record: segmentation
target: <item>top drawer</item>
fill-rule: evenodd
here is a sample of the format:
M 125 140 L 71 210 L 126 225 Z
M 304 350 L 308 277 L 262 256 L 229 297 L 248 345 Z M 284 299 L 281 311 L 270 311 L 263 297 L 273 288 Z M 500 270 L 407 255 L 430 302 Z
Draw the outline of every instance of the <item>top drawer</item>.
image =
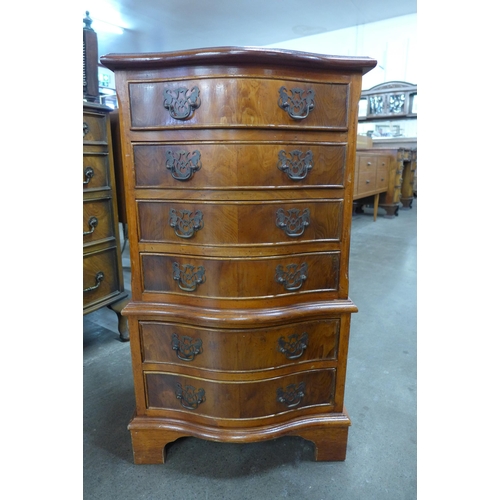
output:
M 209 127 L 304 128 L 335 130 L 347 130 L 348 84 L 330 84 L 288 80 L 264 79 L 237 77 L 239 78 L 206 78 L 129 84 L 132 129 L 204 128 Z
M 88 112 L 83 112 L 83 143 L 94 143 L 107 144 L 107 128 L 106 115 L 100 114 L 96 114 Z

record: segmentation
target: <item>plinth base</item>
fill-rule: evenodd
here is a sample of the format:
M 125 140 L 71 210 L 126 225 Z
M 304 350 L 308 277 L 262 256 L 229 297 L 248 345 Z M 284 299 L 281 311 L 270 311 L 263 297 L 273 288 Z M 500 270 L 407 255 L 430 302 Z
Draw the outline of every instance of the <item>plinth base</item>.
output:
M 221 442 L 244 443 L 264 441 L 285 436 L 298 436 L 315 443 L 315 461 L 345 461 L 348 436 L 348 429 L 351 423 L 346 411 L 340 414 L 323 414 L 299 418 L 281 424 L 257 427 L 239 428 L 215 428 L 173 419 L 154 418 L 134 416 L 129 425 L 129 429 L 131 433 L 135 464 L 160 464 L 165 462 L 166 456 L 165 446 L 181 437 L 192 437 Z

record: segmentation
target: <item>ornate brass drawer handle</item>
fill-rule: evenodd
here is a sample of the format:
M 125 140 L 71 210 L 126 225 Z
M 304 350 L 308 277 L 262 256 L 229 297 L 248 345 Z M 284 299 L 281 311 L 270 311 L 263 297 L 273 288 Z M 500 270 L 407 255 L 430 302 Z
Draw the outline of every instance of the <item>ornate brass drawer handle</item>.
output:
M 195 86 L 191 89 L 184 87 L 180 87 L 176 89 L 164 89 L 164 106 L 169 112 L 173 119 L 182 120 L 188 119 L 195 109 L 199 108 L 201 104 L 199 87 Z
M 286 270 L 284 270 L 282 265 L 277 265 L 276 270 L 275 279 L 277 283 L 282 284 L 287 291 L 295 291 L 301 288 L 304 282 L 307 278 L 308 267 L 306 262 L 301 264 L 300 268 L 298 264 L 290 264 L 286 266 Z
M 315 90 L 311 89 L 304 89 L 296 87 L 288 91 L 283 85 L 279 90 L 279 95 L 278 106 L 282 109 L 288 112 L 289 115 L 292 119 L 299 120 L 305 119 L 314 107 Z
M 90 230 L 83 233 L 84 237 L 86 235 L 92 234 L 95 230 L 98 224 L 98 220 L 97 217 L 93 216 L 89 218 L 88 223 Z
M 193 266 L 189 264 L 184 265 L 181 269 L 178 263 L 175 262 L 173 265 L 173 279 L 178 282 L 178 285 L 181 290 L 189 292 L 195 291 L 197 289 L 198 285 L 204 283 L 206 279 L 205 274 L 205 270 L 203 266 L 199 266 L 197 269 Z
M 194 213 L 188 210 L 176 210 L 172 208 L 170 211 L 170 216 L 169 223 L 171 227 L 173 227 L 176 235 L 181 238 L 191 238 L 198 231 L 204 227 L 203 214 L 199 210 Z
M 166 150 L 166 168 L 170 171 L 173 178 L 180 181 L 186 181 L 192 178 L 193 174 L 197 171 L 201 169 L 202 165 L 200 160 L 201 154 L 199 150 L 192 152 L 185 151 L 183 150 L 175 152 L 171 150 Z
M 292 384 L 288 385 L 284 391 L 281 387 L 277 389 L 277 401 L 284 404 L 289 408 L 292 408 L 298 406 L 305 395 L 305 383 L 301 381 L 298 385 Z
M 83 292 L 88 292 L 97 289 L 100 285 L 104 279 L 104 273 L 101 271 L 99 271 L 95 276 L 95 285 L 84 289 Z
M 307 332 L 303 332 L 301 335 L 295 334 L 289 336 L 287 341 L 283 336 L 278 339 L 278 351 L 284 354 L 287 358 L 292 360 L 300 358 L 304 352 L 308 345 L 308 336 Z
M 176 398 L 180 400 L 181 405 L 185 408 L 189 410 L 193 410 L 197 408 L 201 403 L 205 402 L 206 398 L 204 389 L 200 389 L 196 390 L 193 386 L 187 385 L 183 388 L 181 384 L 177 382 L 176 387 Z
M 85 137 L 90 131 L 90 126 L 85 122 L 83 122 L 83 137 Z
M 288 210 L 286 215 L 285 210 L 280 208 L 276 213 L 276 226 L 281 229 L 283 229 L 286 234 L 291 237 L 299 237 L 304 233 L 305 229 L 310 223 L 310 211 L 307 207 L 301 212 L 299 209 L 295 208 Z
M 83 181 L 83 185 L 85 185 L 89 184 L 95 173 L 92 167 L 86 167 L 84 171 L 85 181 Z
M 171 344 L 172 348 L 176 353 L 178 358 L 184 361 L 193 361 L 196 355 L 203 353 L 202 343 L 202 339 L 194 339 L 188 336 L 183 336 L 180 338 L 175 332 L 172 336 Z
M 287 154 L 283 149 L 278 154 L 278 163 L 277 165 L 278 169 L 286 173 L 291 180 L 298 181 L 304 179 L 313 167 L 313 158 L 312 151 L 309 150 L 304 153 L 300 150 L 293 150 Z

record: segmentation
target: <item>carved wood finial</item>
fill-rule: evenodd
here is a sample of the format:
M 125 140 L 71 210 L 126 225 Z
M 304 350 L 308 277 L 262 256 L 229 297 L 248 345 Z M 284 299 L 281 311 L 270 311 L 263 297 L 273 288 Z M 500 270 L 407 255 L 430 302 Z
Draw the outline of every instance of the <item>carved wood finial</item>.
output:
M 84 29 L 93 30 L 91 27 L 91 25 L 93 21 L 90 17 L 89 15 L 89 11 L 86 11 L 86 16 L 83 20 L 83 21 L 85 24 L 85 25 Z
M 92 20 L 89 15 L 89 11 L 86 11 L 86 16 L 83 20 L 84 24 L 83 31 L 83 95 L 85 100 L 92 102 L 99 102 L 98 66 L 98 53 L 97 34 L 91 27 Z

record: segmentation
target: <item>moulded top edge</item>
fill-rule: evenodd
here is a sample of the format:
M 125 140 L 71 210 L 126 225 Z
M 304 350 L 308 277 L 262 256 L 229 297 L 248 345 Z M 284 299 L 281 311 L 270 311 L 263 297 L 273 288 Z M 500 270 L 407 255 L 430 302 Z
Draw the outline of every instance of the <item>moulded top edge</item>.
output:
M 193 65 L 240 64 L 270 64 L 274 66 L 297 67 L 312 69 L 335 69 L 355 71 L 364 74 L 376 66 L 377 61 L 373 58 L 353 56 L 338 56 L 282 49 L 274 49 L 255 47 L 213 47 L 170 52 L 123 54 L 114 53 L 105 55 L 100 58 L 101 63 L 106 67 L 112 70 L 147 69 Z
M 160 320 L 172 319 L 179 322 L 190 322 L 195 321 L 200 324 L 209 325 L 214 324 L 220 328 L 249 327 L 266 326 L 279 323 L 285 320 L 290 321 L 298 321 L 306 319 L 325 318 L 333 317 L 343 313 L 356 313 L 359 309 L 349 298 L 344 300 L 328 301 L 312 303 L 307 302 L 290 306 L 271 308 L 239 309 L 211 309 L 175 304 L 140 302 L 130 301 L 122 311 L 122 315 L 142 318 L 150 318 Z

